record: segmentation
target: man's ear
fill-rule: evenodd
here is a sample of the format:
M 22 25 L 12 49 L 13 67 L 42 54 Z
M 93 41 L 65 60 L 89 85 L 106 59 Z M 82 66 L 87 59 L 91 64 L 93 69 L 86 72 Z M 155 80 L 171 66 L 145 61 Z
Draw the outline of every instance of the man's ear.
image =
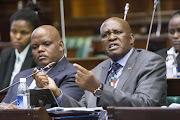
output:
M 63 51 L 64 49 L 64 44 L 62 40 L 60 40 L 59 39 L 58 44 L 60 47 L 60 51 Z
M 134 41 L 135 41 L 133 33 L 130 33 L 130 44 L 133 45 L 134 45 Z

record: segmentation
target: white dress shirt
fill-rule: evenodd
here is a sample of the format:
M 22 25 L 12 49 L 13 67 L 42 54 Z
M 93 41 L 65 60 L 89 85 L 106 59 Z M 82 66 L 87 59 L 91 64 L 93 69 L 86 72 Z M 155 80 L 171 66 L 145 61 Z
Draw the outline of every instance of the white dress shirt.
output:
M 16 59 L 14 65 L 14 69 L 11 76 L 11 80 L 9 85 L 11 85 L 16 74 L 20 72 L 22 65 L 23 64 L 27 54 L 30 47 L 30 44 L 28 44 L 26 48 L 20 53 L 19 53 L 17 49 L 15 49 L 15 53 Z

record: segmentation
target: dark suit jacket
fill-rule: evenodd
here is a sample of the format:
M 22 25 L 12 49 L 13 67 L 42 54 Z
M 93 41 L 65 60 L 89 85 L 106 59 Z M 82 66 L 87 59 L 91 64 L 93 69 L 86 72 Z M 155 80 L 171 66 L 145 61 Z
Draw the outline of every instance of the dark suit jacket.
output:
M 68 62 L 66 58 L 64 57 L 61 61 L 56 64 L 56 65 L 46 74 L 53 79 L 58 87 L 65 93 L 77 100 L 79 100 L 84 93 L 84 91 L 78 87 L 76 83 L 75 82 L 75 75 L 77 71 L 77 70 L 72 64 Z M 17 99 L 17 90 L 18 84 L 9 89 L 8 92 L 2 102 L 9 103 Z M 13 82 L 15 82 L 19 81 L 20 78 L 24 78 L 31 74 L 34 68 L 33 68 L 23 71 L 16 75 Z M 27 85 L 29 86 L 33 80 L 33 78 L 31 77 L 27 79 Z M 16 104 L 15 102 L 14 104 Z
M 167 56 L 167 51 L 171 48 L 163 48 L 165 49 L 158 50 L 156 53 L 163 57 L 165 61 Z M 180 72 L 180 52 L 179 54 L 176 58 L 178 67 L 178 72 Z
M 3 51 L 2 50 L 0 61 L 0 84 L 1 82 L 0 87 L 0 89 L 2 89 L 8 86 L 9 86 L 9 85 L 11 78 L 12 73 L 14 68 L 15 59 L 16 59 L 15 53 L 15 49 L 11 47 L 12 48 L 8 48 Z M 21 71 L 37 66 L 35 62 L 34 61 L 32 53 L 32 51 L 31 47 L 30 47 L 27 54 L 23 64 L 22 65 L 21 70 L 19 71 Z
M 166 105 L 166 92 L 167 88 L 166 77 L 166 70 L 165 63 L 162 57 L 154 53 L 143 50 L 137 50 L 135 49 L 129 58 L 123 70 L 116 88 L 114 88 L 105 84 L 104 85 L 103 92 L 97 103 L 97 98 L 90 92 L 89 91 L 85 91 L 85 93 L 82 98 L 80 102 L 78 102 L 72 99 L 72 98 L 65 94 L 63 94 L 61 102 L 61 106 L 68 107 L 83 106 L 90 107 L 94 107 L 101 106 L 105 108 L 108 106 L 131 106 L 135 107 L 142 106 L 159 106 Z M 105 83 L 109 68 L 110 68 L 110 59 L 109 59 L 101 63 L 100 63 L 100 64 L 92 70 L 92 71 L 100 81 L 101 83 Z

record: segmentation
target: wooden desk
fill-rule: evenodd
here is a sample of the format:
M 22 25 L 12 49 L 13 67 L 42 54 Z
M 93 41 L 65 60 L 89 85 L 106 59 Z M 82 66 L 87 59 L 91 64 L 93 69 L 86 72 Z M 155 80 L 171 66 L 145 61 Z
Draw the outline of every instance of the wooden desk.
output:
M 167 91 L 167 95 L 170 96 L 180 96 L 180 78 L 168 78 L 167 81 L 167 86 L 168 84 Z
M 152 107 L 108 107 L 107 109 L 108 115 L 108 119 L 111 120 L 180 120 L 180 108 L 168 108 Z
M 48 114 L 48 113 L 45 108 L 44 108 L 36 107 L 38 108 L 28 109 L 12 109 L 0 110 L 0 120 L 50 120 L 58 118 L 58 120 L 63 118 L 64 120 L 68 120 L 70 119 L 68 118 L 73 116 L 75 117 L 69 120 L 97 120 L 98 120 L 98 116 L 88 116 L 90 113 L 85 112 L 87 113 L 80 112 L 74 113 L 70 112 L 72 113 L 63 112 L 59 114 L 55 115 L 57 114 Z M 83 117 L 83 115 L 85 116 L 87 117 Z M 81 117 L 78 117 L 79 116 Z
M 12 109 L 0 110 L 0 119 L 3 120 L 51 120 L 51 118 L 48 114 L 45 108 L 41 108 L 37 107 L 39 108 L 27 109 L 16 109 L 18 110 Z

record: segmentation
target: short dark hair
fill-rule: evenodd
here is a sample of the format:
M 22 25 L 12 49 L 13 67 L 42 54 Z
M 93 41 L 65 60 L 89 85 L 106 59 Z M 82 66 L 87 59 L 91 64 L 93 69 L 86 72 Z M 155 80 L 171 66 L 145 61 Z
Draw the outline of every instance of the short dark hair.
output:
M 10 25 L 11 25 L 13 21 L 18 20 L 24 20 L 30 22 L 31 26 L 32 24 L 33 29 L 34 29 L 40 26 L 40 22 L 39 17 L 36 13 L 36 11 L 40 10 L 39 9 L 37 5 L 31 2 L 27 2 L 29 3 L 27 4 L 26 8 L 16 11 L 12 16 L 11 14 L 10 21 Z

